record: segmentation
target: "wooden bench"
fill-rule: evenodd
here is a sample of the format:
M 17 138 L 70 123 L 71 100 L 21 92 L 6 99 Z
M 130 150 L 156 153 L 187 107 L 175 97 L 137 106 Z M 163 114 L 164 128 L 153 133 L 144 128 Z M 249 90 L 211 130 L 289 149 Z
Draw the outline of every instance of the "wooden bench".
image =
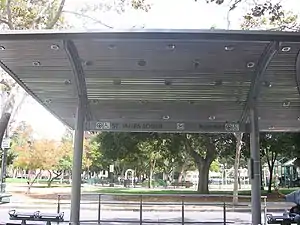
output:
M 46 225 L 51 225 L 51 222 L 59 223 L 64 221 L 64 213 L 42 213 L 39 211 L 38 211 L 31 213 L 22 212 L 18 212 L 15 210 L 10 210 L 9 213 L 9 219 L 12 220 L 22 220 L 21 225 L 26 225 L 26 221 L 31 221 L 46 222 Z

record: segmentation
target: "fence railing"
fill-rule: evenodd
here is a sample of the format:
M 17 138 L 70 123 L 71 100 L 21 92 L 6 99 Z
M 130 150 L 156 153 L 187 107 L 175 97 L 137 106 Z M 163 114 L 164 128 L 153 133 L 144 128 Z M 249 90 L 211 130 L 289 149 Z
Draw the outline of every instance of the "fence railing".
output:
M 91 207 L 93 204 L 97 209 L 97 218 L 89 220 L 81 220 L 81 222 L 95 222 L 99 224 L 106 222 L 131 223 L 140 224 L 140 225 L 144 224 L 157 223 L 157 221 L 144 220 L 143 215 L 143 211 L 159 211 L 162 209 L 153 208 L 153 206 L 165 206 L 167 210 L 173 211 L 174 210 L 179 211 L 181 215 L 180 221 L 166 221 L 160 220 L 159 224 L 168 224 L 166 223 L 178 224 L 205 223 L 202 221 L 186 221 L 186 211 L 188 207 L 192 207 L 199 212 L 202 210 L 194 208 L 198 206 L 212 206 L 221 208 L 223 220 L 216 223 L 225 225 L 228 224 L 227 217 L 227 211 L 234 211 L 241 207 L 247 210 L 251 208 L 250 203 L 251 196 L 243 196 L 239 197 L 239 203 L 235 204 L 232 203 L 233 195 L 203 195 L 199 194 L 189 195 L 161 194 L 88 194 L 82 194 L 81 199 L 81 205 L 88 205 Z M 139 218 L 135 220 L 119 220 L 104 219 L 101 217 L 104 211 L 103 206 L 113 205 L 117 207 L 121 205 L 129 210 L 139 211 Z M 57 201 L 57 212 L 60 213 L 63 206 L 70 204 L 70 195 L 66 194 L 59 194 Z M 261 199 L 263 204 L 262 208 L 262 212 L 264 216 L 262 223 L 266 225 L 267 205 L 267 197 L 262 195 Z M 218 197 L 218 202 L 199 202 L 195 201 L 191 202 L 191 198 L 213 198 Z M 160 198 L 177 199 L 173 201 L 168 200 L 164 201 L 159 201 Z M 155 198 L 155 201 L 151 200 L 151 198 Z M 131 201 L 127 200 L 131 197 Z M 152 209 L 148 207 L 152 205 Z M 126 200 L 123 199 L 125 196 Z

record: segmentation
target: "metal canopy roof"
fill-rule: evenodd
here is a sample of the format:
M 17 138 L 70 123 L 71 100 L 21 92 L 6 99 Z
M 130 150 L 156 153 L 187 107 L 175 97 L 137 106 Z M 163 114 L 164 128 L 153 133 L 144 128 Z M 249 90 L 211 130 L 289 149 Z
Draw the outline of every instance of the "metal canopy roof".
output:
M 0 49 L 1 67 L 7 72 L 31 95 L 68 126 L 74 128 L 76 108 L 79 96 L 86 101 L 88 107 L 86 130 L 141 131 L 180 132 L 243 132 L 248 130 L 248 109 L 252 99 L 256 99 L 259 117 L 259 126 L 261 131 L 300 131 L 300 91 L 299 87 L 300 71 L 300 33 L 267 32 L 175 30 L 142 30 L 138 31 L 68 32 L 70 33 L 43 31 L 28 32 L 20 31 L 0 33 Z

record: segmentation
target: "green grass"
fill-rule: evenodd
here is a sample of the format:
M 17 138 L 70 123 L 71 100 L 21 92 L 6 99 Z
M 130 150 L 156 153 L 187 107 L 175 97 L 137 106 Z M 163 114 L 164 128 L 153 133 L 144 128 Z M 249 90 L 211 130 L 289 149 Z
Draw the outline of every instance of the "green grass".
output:
M 197 194 L 197 191 L 191 190 L 180 190 L 168 189 L 164 190 L 146 189 L 123 188 L 122 188 L 102 188 L 96 191 L 99 193 L 108 194 L 135 194 L 133 195 L 142 194 L 178 194 L 178 195 L 182 194 L 186 195 L 193 194 Z M 218 191 L 213 190 L 209 192 L 211 193 L 209 194 L 220 195 L 231 195 L 234 193 L 231 191 Z M 299 189 L 297 188 L 292 188 L 288 189 L 280 189 L 280 190 L 283 194 L 287 194 L 293 191 Z M 241 190 L 243 191 L 239 191 L 239 195 L 251 196 L 251 190 Z M 262 195 L 266 195 L 268 194 L 266 190 L 264 190 L 263 192 L 262 190 Z

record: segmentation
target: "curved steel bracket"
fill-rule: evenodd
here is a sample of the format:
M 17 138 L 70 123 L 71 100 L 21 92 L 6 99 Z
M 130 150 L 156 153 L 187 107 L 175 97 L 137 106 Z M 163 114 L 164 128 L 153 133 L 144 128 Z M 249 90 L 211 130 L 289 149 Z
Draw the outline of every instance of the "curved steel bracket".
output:
M 73 71 L 74 80 L 76 87 L 78 98 L 78 99 L 83 104 L 78 104 L 81 105 L 86 108 L 85 109 L 86 118 L 88 121 L 91 120 L 91 113 L 90 108 L 88 103 L 87 90 L 84 71 L 82 66 L 82 62 L 76 47 L 73 41 L 69 40 L 64 40 L 63 43 L 64 48 L 66 52 Z
M 300 50 L 297 55 L 296 62 L 296 79 L 297 89 L 300 96 Z
M 240 120 L 241 123 L 247 122 L 247 115 L 248 117 L 250 107 L 254 104 L 256 104 L 256 100 L 259 94 L 262 79 L 268 67 L 274 56 L 278 53 L 279 47 L 279 42 L 275 41 L 273 42 L 272 42 L 267 46 L 259 60 L 258 64 L 256 68 L 255 73 L 251 82 L 250 91 L 249 89 L 247 100 L 242 113 Z

